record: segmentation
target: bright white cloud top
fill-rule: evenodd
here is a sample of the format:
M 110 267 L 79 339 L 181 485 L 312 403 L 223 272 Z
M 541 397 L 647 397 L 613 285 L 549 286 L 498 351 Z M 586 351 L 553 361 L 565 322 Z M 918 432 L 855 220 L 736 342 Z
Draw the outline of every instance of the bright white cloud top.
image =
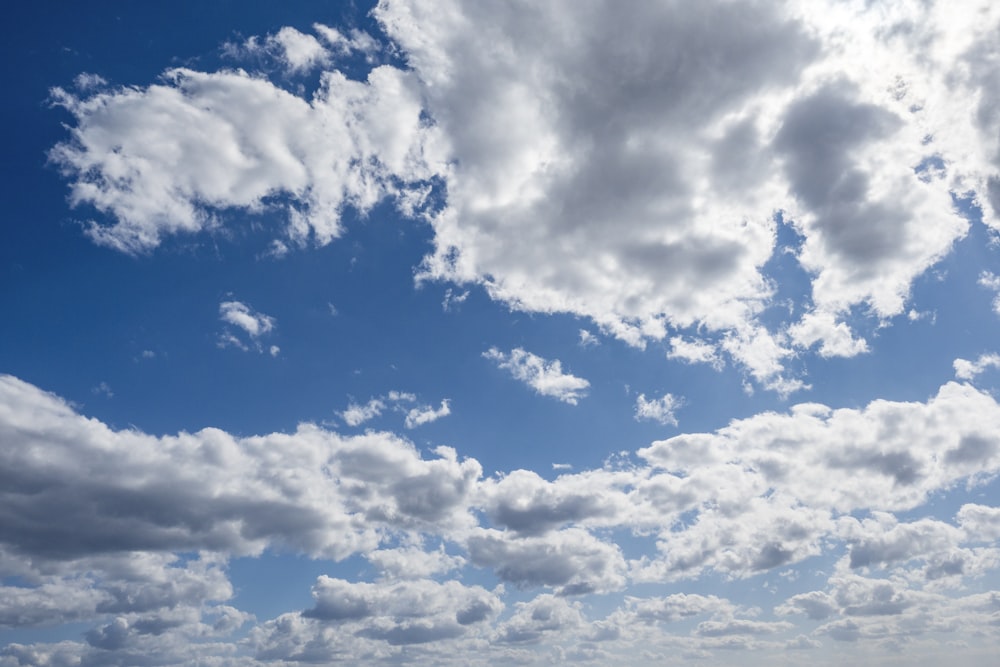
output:
M 0 255 L 8 285 L 0 294 L 10 324 L 0 341 L 0 667 L 73 665 L 524 664 L 942 664 L 991 665 L 1000 636 L 1000 403 L 1000 307 L 1000 5 L 984 0 L 614 2 L 383 0 L 370 7 L 321 12 L 305 3 L 185 23 L 184 30 L 151 32 L 141 64 L 81 19 L 47 27 L 43 48 L 11 39 L 11 62 L 36 52 L 61 54 L 61 70 L 40 59 L 17 118 L 27 129 L 13 146 L 15 196 Z M 154 11 L 118 6 L 126 26 Z M 213 10 L 182 4 L 179 16 L 208 16 Z

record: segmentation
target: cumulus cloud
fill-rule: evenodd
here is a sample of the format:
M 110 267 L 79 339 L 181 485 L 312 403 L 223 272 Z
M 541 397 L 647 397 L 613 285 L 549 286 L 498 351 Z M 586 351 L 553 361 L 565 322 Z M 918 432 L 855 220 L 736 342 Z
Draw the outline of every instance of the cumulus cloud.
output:
M 972 381 L 980 374 L 992 368 L 1000 368 L 1000 355 L 993 353 L 986 353 L 981 355 L 974 361 L 959 358 L 954 360 L 953 365 L 956 379 Z
M 647 399 L 643 393 L 637 397 L 635 411 L 635 418 L 652 420 L 664 425 L 670 424 L 676 426 L 678 423 L 674 412 L 683 404 L 683 400 L 668 393 L 659 398 Z
M 952 206 L 952 197 L 973 193 L 987 224 L 1000 229 L 1000 116 L 993 111 L 1000 89 L 991 65 L 1000 13 L 984 0 L 957 14 L 944 2 L 894 3 L 888 8 L 814 0 L 782 4 L 668 3 L 622 11 L 610 1 L 583 8 L 555 0 L 518 11 L 497 5 L 411 0 L 381 2 L 372 14 L 407 67 L 376 66 L 365 81 L 349 80 L 334 68 L 335 54 L 376 52 L 379 44 L 369 34 L 314 25 L 315 36 L 287 27 L 265 38 L 251 38 L 241 50 L 272 53 L 290 72 L 325 66 L 319 89 L 310 100 L 286 91 L 257 74 L 173 69 L 157 85 L 74 94 L 56 89 L 52 98 L 73 115 L 72 136 L 50 154 L 71 181 L 71 203 L 91 205 L 105 216 L 88 227 L 93 240 L 132 253 L 152 250 L 166 235 L 224 226 L 226 210 L 283 209 L 292 244 L 327 243 L 341 234 L 340 213 L 347 205 L 363 213 L 383 198 L 432 224 L 434 251 L 423 261 L 420 278 L 483 285 L 491 296 L 519 310 L 587 316 L 606 333 L 637 345 L 698 330 L 766 386 L 786 394 L 803 386 L 782 370 L 793 349 L 817 345 L 821 356 L 854 356 L 868 348 L 845 321 L 860 306 L 882 321 L 903 312 L 913 280 L 949 252 L 969 224 Z M 775 293 L 766 265 L 777 249 L 775 210 L 803 238 L 795 258 L 810 277 L 810 294 L 800 320 L 769 330 L 758 320 Z M 672 343 L 677 358 L 720 363 L 706 349 Z M 438 209 L 424 207 L 433 182 L 445 186 L 448 196 Z M 481 49 L 483 33 L 497 48 Z
M 245 59 L 251 56 L 272 58 L 279 62 L 290 73 L 301 73 L 322 65 L 330 64 L 332 55 L 315 36 L 300 32 L 294 28 L 286 26 L 277 32 L 262 39 L 255 36 L 248 38 L 243 44 L 227 43 L 223 50 L 224 54 L 234 59 Z M 316 29 L 324 37 L 324 41 L 331 42 L 320 29 L 328 31 L 333 29 L 316 24 Z M 338 32 L 336 43 L 338 47 L 344 41 Z
M 87 621 L 94 624 L 80 642 L 8 646 L 2 654 L 32 664 L 51 659 L 86 660 L 100 650 L 121 656 L 168 655 L 182 664 L 197 650 L 227 652 L 224 635 L 250 622 L 246 644 L 259 662 L 387 658 L 407 647 L 428 647 L 427 659 L 485 649 L 484 659 L 539 659 L 533 651 L 562 642 L 606 656 L 628 656 L 638 646 L 683 646 L 687 653 L 751 647 L 780 651 L 797 628 L 714 596 L 682 592 L 659 598 L 627 595 L 621 607 L 602 619 L 589 620 L 572 597 L 621 591 L 634 583 L 694 580 L 708 571 L 735 578 L 779 569 L 813 555 L 843 554 L 825 588 L 796 592 L 774 606 L 779 615 L 803 615 L 822 624 L 817 634 L 848 642 L 929 633 L 944 625 L 983 629 L 1000 604 L 982 596 L 953 597 L 964 581 L 1000 567 L 1000 509 L 966 503 L 951 522 L 934 519 L 899 520 L 894 514 L 920 507 L 932 492 L 995 475 L 1000 468 L 1000 405 L 970 385 L 947 383 L 926 403 L 875 401 L 861 410 L 808 404 L 738 420 L 713 433 L 679 435 L 638 451 L 640 463 L 563 474 L 549 481 L 525 469 L 483 479 L 480 464 L 442 446 L 423 457 L 406 440 L 381 432 L 347 437 L 307 424 L 289 433 L 237 438 L 214 428 L 170 437 L 118 430 L 80 415 L 67 402 L 7 375 L 0 385 L 0 476 L 7 481 L 0 492 L 0 561 L 6 605 L 0 624 L 15 627 Z M 311 608 L 259 622 L 225 604 L 234 593 L 225 571 L 226 559 L 267 549 L 286 549 L 338 560 L 358 553 L 371 564 L 374 582 L 320 576 Z M 523 590 L 508 616 L 502 616 L 504 592 L 461 582 L 467 568 L 488 568 L 504 583 Z M 416 397 L 393 391 L 393 399 L 407 404 Z M 639 541 L 614 538 L 617 531 L 631 532 Z M 687 635 L 677 636 L 676 623 L 687 620 Z
M 451 414 L 449 399 L 442 399 L 440 406 L 436 409 L 429 406 L 424 406 L 411 409 L 407 412 L 404 424 L 407 428 L 412 429 L 424 424 L 430 423 Z
M 385 402 L 381 399 L 373 398 L 363 405 L 352 402 L 348 405 L 346 409 L 340 413 L 341 417 L 348 426 L 356 427 L 379 416 L 385 408 Z
M 564 372 L 560 360 L 548 360 L 516 347 L 509 353 L 502 352 L 496 348 L 490 348 L 482 356 L 495 362 L 499 368 L 509 371 L 512 377 L 523 382 L 534 389 L 540 395 L 552 397 L 575 406 L 580 399 L 586 396 L 586 392 L 590 385 L 589 381 Z
M 674 336 L 669 339 L 670 347 L 666 356 L 670 359 L 678 359 L 688 363 L 707 363 L 717 370 L 722 369 L 723 361 L 719 356 L 715 346 L 699 339 L 688 340 L 681 336 Z
M 441 169 L 432 147 L 434 131 L 422 122 L 419 95 L 413 76 L 389 66 L 373 69 L 366 82 L 352 81 L 335 71 L 323 74 L 320 89 L 307 101 L 263 79 L 239 70 L 207 73 L 181 68 L 165 72 L 161 83 L 144 88 L 125 88 L 98 92 L 86 98 L 55 89 L 53 98 L 76 118 L 71 140 L 54 147 L 49 157 L 74 179 L 70 199 L 73 205 L 89 204 L 113 220 L 91 222 L 87 232 L 96 242 L 130 253 L 148 252 L 167 235 L 212 229 L 220 224 L 220 214 L 233 209 L 257 213 L 276 209 L 286 216 L 285 237 L 294 244 L 326 244 L 341 234 L 341 210 L 347 205 L 364 212 L 384 197 L 407 198 L 411 210 L 426 186 L 417 185 Z M 286 194 L 288 203 L 273 203 L 278 194 Z
M 132 431 L 116 431 L 78 415 L 64 402 L 6 375 L 0 383 L 4 409 L 0 410 L 0 433 L 7 444 L 2 459 L 3 470 L 16 471 L 19 482 L 6 485 L 3 492 L 3 541 L 23 553 L 58 559 L 132 550 L 219 550 L 235 554 L 255 554 L 273 544 L 338 559 L 378 546 L 378 525 L 459 527 L 469 523 L 468 499 L 482 470 L 474 460 L 459 461 L 452 450 L 438 448 L 437 458 L 423 459 L 409 442 L 384 433 L 344 437 L 305 423 L 292 433 L 238 439 L 215 428 L 159 438 Z

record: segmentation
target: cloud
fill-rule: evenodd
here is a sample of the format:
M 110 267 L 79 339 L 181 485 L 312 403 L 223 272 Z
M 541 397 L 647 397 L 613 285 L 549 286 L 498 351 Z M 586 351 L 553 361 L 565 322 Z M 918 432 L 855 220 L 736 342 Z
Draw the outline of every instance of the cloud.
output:
M 956 379 L 972 381 L 980 374 L 992 368 L 1000 368 L 1000 355 L 993 353 L 986 353 L 981 355 L 974 361 L 959 358 L 954 360 L 953 364 Z
M 413 546 L 390 549 L 379 549 L 366 554 L 365 558 L 371 563 L 378 568 L 382 576 L 391 579 L 402 579 L 425 578 L 449 572 L 464 565 L 466 561 L 465 557 L 446 554 L 443 544 L 437 551 L 429 551 Z
M 559 360 L 546 360 L 521 348 L 515 348 L 509 353 L 504 353 L 495 348 L 490 348 L 482 356 L 495 362 L 499 368 L 509 371 L 512 377 L 523 382 L 534 389 L 538 394 L 555 398 L 563 402 L 575 405 L 585 396 L 590 383 L 586 380 L 562 371 L 562 366 Z
M 435 409 L 429 406 L 424 406 L 411 409 L 407 412 L 404 424 L 409 429 L 415 428 L 424 424 L 430 423 L 451 414 L 449 399 L 443 399 L 440 404 L 439 408 Z
M 579 344 L 583 347 L 590 347 L 601 344 L 599 338 L 589 331 L 585 329 L 579 329 Z
M 392 390 L 386 395 L 370 399 L 366 404 L 361 405 L 352 401 L 345 410 L 340 413 L 341 417 L 349 426 L 356 427 L 379 416 L 387 409 L 391 407 L 395 412 L 401 412 L 405 414 L 404 426 L 408 429 L 412 429 L 425 424 L 430 423 L 451 414 L 449 399 L 443 399 L 439 407 L 435 409 L 427 404 L 408 409 L 403 407 L 404 403 L 413 403 L 417 401 L 416 395 L 411 393 Z
M 221 347 L 234 346 L 245 351 L 252 345 L 259 352 L 263 350 L 259 338 L 271 333 L 276 328 L 276 322 L 274 318 L 254 310 L 248 305 L 238 301 L 225 301 L 220 303 L 219 311 L 221 320 L 229 325 L 220 336 L 219 343 Z M 281 349 L 273 345 L 269 347 L 270 356 L 277 356 Z
M 715 346 L 697 339 L 687 340 L 680 335 L 669 338 L 670 348 L 667 353 L 667 359 L 679 359 L 687 363 L 707 363 L 717 370 L 721 370 L 724 364 L 723 360 L 719 357 Z
M 18 482 L 4 485 L 1 541 L 20 553 L 39 558 L 64 559 L 140 550 L 161 551 L 220 551 L 231 554 L 256 554 L 271 545 L 336 559 L 377 548 L 381 525 L 406 530 L 437 525 L 456 529 L 469 524 L 468 499 L 482 470 L 474 460 L 457 461 L 452 450 L 437 448 L 438 458 L 422 459 L 411 443 L 388 434 L 366 434 L 347 438 L 305 423 L 294 432 L 241 439 L 212 428 L 156 438 L 137 431 L 116 431 L 78 415 L 64 402 L 10 376 L 0 378 L 0 435 L 9 445 L 0 461 L 4 477 L 16 470 Z
M 813 555 L 842 555 L 825 587 L 793 593 L 773 606 L 778 615 L 803 615 L 821 624 L 816 635 L 853 642 L 912 637 L 950 627 L 980 632 L 1000 606 L 983 593 L 958 597 L 964 581 L 1000 567 L 998 508 L 966 503 L 951 522 L 935 519 L 902 520 L 891 514 L 923 507 L 931 493 L 994 475 L 1000 468 L 1000 408 L 991 396 L 965 384 L 947 383 L 925 403 L 876 401 L 859 410 L 804 404 L 735 421 L 713 433 L 679 435 L 639 451 L 637 462 L 560 475 L 551 481 L 524 469 L 484 479 L 480 464 L 441 446 L 425 458 L 407 441 L 384 432 L 345 437 L 307 424 L 290 433 L 238 438 L 213 428 L 169 437 L 114 430 L 55 397 L 8 375 L 0 378 L 0 477 L 7 480 L 0 492 L 0 552 L 6 605 L 0 623 L 12 627 L 91 622 L 80 642 L 8 646 L 0 660 L 21 655 L 28 665 L 51 659 L 90 661 L 101 650 L 123 662 L 144 664 L 138 656 L 167 655 L 175 662 L 191 662 L 193 654 L 227 655 L 227 634 L 249 622 L 246 644 L 260 662 L 385 658 L 407 647 L 425 647 L 427 660 L 479 650 L 492 662 L 566 642 L 594 655 L 629 656 L 639 647 L 700 653 L 724 648 L 780 651 L 798 628 L 713 596 L 681 591 L 664 597 L 635 597 L 644 581 L 683 583 L 711 573 L 734 578 L 780 569 Z M 290 550 L 333 560 L 360 554 L 372 566 L 375 582 L 324 576 L 317 579 L 312 607 L 259 622 L 225 604 L 234 594 L 226 575 L 226 560 L 267 550 Z M 503 592 L 461 582 L 469 568 L 485 568 L 520 591 L 509 616 L 501 616 Z M 626 590 L 624 602 L 602 619 L 590 620 L 571 597 Z M 393 391 L 394 400 L 409 402 L 416 397 Z
M 995 293 L 996 295 L 993 302 L 993 308 L 996 313 L 1000 315 L 1000 277 L 988 271 L 983 271 L 977 283 L 982 286 Z M 996 214 L 1000 217 L 1000 211 Z
M 364 212 L 384 197 L 413 197 L 424 188 L 416 185 L 440 170 L 431 143 L 434 132 L 420 119 L 421 107 L 413 76 L 394 68 L 382 66 L 371 71 L 367 82 L 350 81 L 338 72 L 326 72 L 312 100 L 305 100 L 259 77 L 237 70 L 207 73 L 181 68 L 166 71 L 160 83 L 144 88 L 121 88 L 79 97 L 56 88 L 52 98 L 76 118 L 71 140 L 54 147 L 49 156 L 73 181 L 70 199 L 72 205 L 88 204 L 114 221 L 90 223 L 88 234 L 98 243 L 130 253 L 149 252 L 167 235 L 214 229 L 228 209 L 257 213 L 275 211 L 285 214 L 284 236 L 294 244 L 326 244 L 341 234 L 340 214 L 345 205 Z M 301 66 L 304 56 L 295 55 L 294 62 Z M 275 203 L 278 195 L 286 195 L 285 203 Z
M 386 407 L 384 401 L 378 398 L 372 398 L 366 404 L 362 405 L 353 402 L 349 403 L 348 407 L 340 413 L 341 417 L 348 426 L 356 427 L 379 416 Z
M 287 27 L 265 38 L 251 38 L 231 55 L 267 52 L 292 72 L 325 66 L 319 89 L 309 100 L 285 90 L 258 74 L 170 69 L 156 85 L 72 94 L 53 90 L 53 100 L 73 114 L 72 136 L 49 154 L 71 181 L 71 203 L 91 205 L 105 217 L 87 227 L 93 240 L 130 253 L 148 252 L 170 234 L 208 230 L 228 224 L 226 212 L 280 210 L 287 220 L 282 235 L 294 245 L 325 244 L 340 235 L 344 207 L 364 213 L 384 198 L 432 226 L 434 251 L 425 258 L 417 279 L 482 285 L 492 297 L 518 310 L 586 316 L 607 333 L 635 345 L 697 331 L 741 365 L 762 385 L 785 395 L 805 386 L 783 368 L 796 349 L 817 345 L 821 356 L 852 356 L 866 351 L 868 342 L 851 331 L 846 318 L 864 309 L 882 322 L 904 311 L 913 280 L 950 252 L 969 227 L 951 200 L 972 192 L 988 225 L 1000 229 L 1000 116 L 993 111 L 1000 89 L 992 67 L 1000 15 L 984 0 L 957 16 L 944 2 L 895 3 L 888 10 L 817 0 L 786 4 L 670 3 L 622 11 L 615 3 L 599 2 L 586 10 L 551 1 L 512 13 L 502 4 L 483 6 L 410 0 L 379 3 L 372 14 L 407 67 L 377 66 L 364 81 L 350 80 L 334 68 L 337 54 L 374 53 L 381 47 L 369 34 L 314 25 L 315 36 Z M 778 249 L 776 210 L 803 240 L 794 257 L 811 282 L 798 320 L 764 326 L 760 320 L 776 289 L 767 265 Z M 722 363 L 705 350 L 672 344 L 676 358 Z M 497 49 L 481 49 L 484 30 Z M 447 198 L 429 197 L 435 187 Z
M 304 617 L 335 623 L 372 620 L 366 627 L 355 632 L 363 636 L 386 639 L 390 644 L 423 643 L 437 639 L 453 637 L 463 633 L 463 627 L 487 620 L 497 615 L 502 608 L 502 604 L 496 597 L 480 587 L 467 587 L 455 581 L 441 583 L 424 579 L 408 581 L 377 583 L 350 582 L 321 575 L 313 588 L 314 607 L 302 613 Z
M 644 394 L 639 394 L 636 401 L 635 420 L 644 419 L 652 420 L 664 425 L 670 424 L 676 426 L 678 423 L 674 413 L 683 404 L 683 400 L 668 393 L 657 399 L 647 400 Z
M 577 529 L 567 529 L 551 533 L 543 537 L 515 537 L 501 531 L 482 529 L 473 533 L 466 541 L 471 561 L 478 566 L 492 567 L 502 580 L 527 588 L 542 586 L 555 588 L 558 595 L 580 595 L 618 590 L 624 587 L 626 566 L 618 547 L 599 540 L 587 532 Z

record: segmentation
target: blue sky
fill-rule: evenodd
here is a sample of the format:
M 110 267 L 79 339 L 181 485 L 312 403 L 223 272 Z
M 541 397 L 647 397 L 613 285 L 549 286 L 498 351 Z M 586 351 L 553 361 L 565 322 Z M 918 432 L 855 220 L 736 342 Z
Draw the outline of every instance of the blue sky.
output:
M 864 2 L 540 3 L 389 0 L 372 3 L 143 3 L 18 7 L 8 21 L 4 43 L 5 204 L 0 231 L 0 665 L 553 664 L 941 664 L 992 665 L 1000 606 L 1000 404 L 1000 248 L 1000 11 L 988 2 Z

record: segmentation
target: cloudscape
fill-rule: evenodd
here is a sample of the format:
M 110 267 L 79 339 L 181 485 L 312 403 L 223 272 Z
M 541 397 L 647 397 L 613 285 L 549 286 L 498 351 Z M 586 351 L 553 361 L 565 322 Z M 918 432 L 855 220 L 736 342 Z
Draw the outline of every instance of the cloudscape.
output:
M 5 209 L 0 255 L 0 667 L 130 665 L 843 665 L 993 665 L 1000 640 L 1000 4 L 986 0 L 711 0 L 688 2 L 380 0 L 376 3 L 183 2 L 169 4 L 117 2 L 12 8 L 4 32 Z

